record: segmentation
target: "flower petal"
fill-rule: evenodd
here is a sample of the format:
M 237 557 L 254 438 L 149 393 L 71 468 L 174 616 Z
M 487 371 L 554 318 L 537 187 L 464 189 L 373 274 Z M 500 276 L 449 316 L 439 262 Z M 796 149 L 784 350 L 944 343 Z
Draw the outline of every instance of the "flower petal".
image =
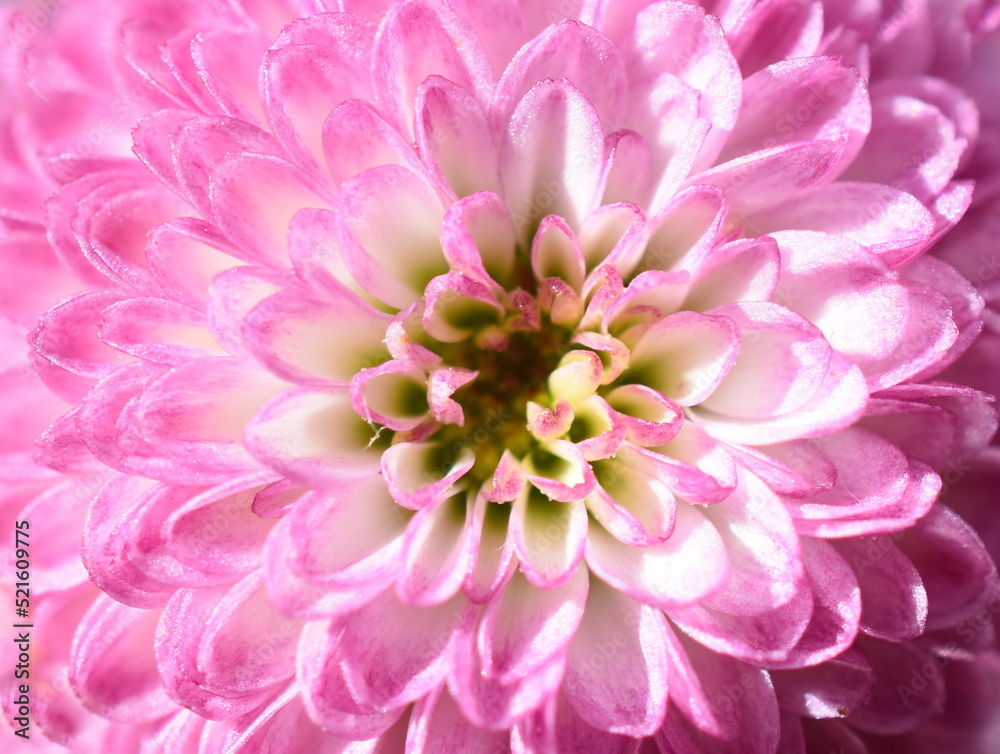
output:
M 736 361 L 740 350 L 739 331 L 731 318 L 685 311 L 671 315 L 656 323 L 646 331 L 632 350 L 629 367 L 624 374 L 626 380 L 651 387 L 684 407 L 701 403 L 714 393 Z
M 926 592 L 928 602 L 927 627 L 931 630 L 957 624 L 982 610 L 996 591 L 998 582 L 996 568 L 975 531 L 956 514 L 949 509 L 939 505 L 898 540 L 898 546 L 918 570 Z
M 798 643 L 783 661 L 772 666 L 793 668 L 814 666 L 833 659 L 849 649 L 857 637 L 862 606 L 859 586 L 846 562 L 830 544 L 821 540 L 802 538 L 803 563 L 813 591 L 813 610 L 810 622 Z
M 289 288 L 264 300 L 248 313 L 242 324 L 242 339 L 257 358 L 279 376 L 301 383 L 334 381 L 346 384 L 361 369 L 376 366 L 390 357 L 383 342 L 390 319 L 346 290 L 335 293 L 331 289 L 322 299 L 301 288 Z
M 416 130 L 418 150 L 425 163 L 436 167 L 443 184 L 449 186 L 459 199 L 480 191 L 501 192 L 497 152 L 482 107 L 471 94 L 455 83 L 439 76 L 431 76 L 421 85 L 417 95 Z
M 730 575 L 730 564 L 723 542 L 715 528 L 696 507 L 678 502 L 676 522 L 670 537 L 665 542 L 644 547 L 637 547 L 621 543 L 599 525 L 591 525 L 587 540 L 586 562 L 593 573 L 615 588 L 635 599 L 666 607 L 696 603 L 724 587 Z
M 182 195 L 186 196 L 203 217 L 210 219 L 214 217 L 211 193 L 211 176 L 216 166 L 229 155 L 248 153 L 279 158 L 284 155 L 278 140 L 270 133 L 243 121 L 234 119 L 202 117 L 193 118 L 182 124 L 170 139 L 172 161 L 177 173 Z
M 912 194 L 925 203 L 929 203 L 945 189 L 957 169 L 968 142 L 956 134 L 956 124 L 934 104 L 909 93 L 893 92 L 884 86 L 875 86 L 872 93 L 873 124 L 864 148 L 853 165 L 845 173 L 844 178 L 890 185 Z
M 676 501 L 665 481 L 659 478 L 659 469 L 651 460 L 627 447 L 622 447 L 613 459 L 593 464 L 600 487 L 586 499 L 588 510 L 604 528 L 622 542 L 635 546 L 654 545 L 667 540 L 673 532 L 676 515 Z
M 886 264 L 895 269 L 916 257 L 926 248 L 934 229 L 934 221 L 930 212 L 914 197 L 896 188 L 879 184 L 837 181 L 803 188 L 794 196 L 754 214 L 751 221 L 758 232 L 765 233 L 773 230 L 806 229 L 844 236 L 865 246 L 883 258 Z
M 439 240 L 443 210 L 439 201 L 429 186 L 415 174 L 397 166 L 376 167 L 343 185 L 339 201 L 342 232 L 341 241 L 345 262 L 352 275 L 364 289 L 381 301 L 401 309 L 416 301 L 429 280 L 448 271 Z
M 316 14 L 292 24 L 265 57 L 261 73 L 262 94 L 267 106 L 268 118 L 283 145 L 293 154 L 308 159 L 318 159 L 323 153 L 321 141 L 324 122 L 332 109 L 345 100 L 353 98 L 371 99 L 372 93 L 369 62 L 374 43 L 374 28 L 354 14 Z
M 425 0 L 407 0 L 390 8 L 380 27 L 373 54 L 373 78 L 378 101 L 384 111 L 392 115 L 406 135 L 412 136 L 418 87 L 431 74 L 439 75 L 472 92 L 483 105 L 489 101 L 493 83 L 492 67 L 475 33 L 460 15 L 447 6 Z
M 670 706 L 663 730 L 657 737 L 659 744 L 679 754 L 700 754 L 705 751 L 714 754 L 764 754 L 777 751 L 779 732 L 779 710 L 773 687 L 765 670 L 747 665 L 706 648 L 679 632 L 670 632 L 668 645 L 670 664 Z
M 845 166 L 857 155 L 869 132 L 872 117 L 866 84 L 859 72 L 833 57 L 813 57 L 804 59 L 780 61 L 748 77 L 743 83 L 743 103 L 739 118 L 719 161 L 724 162 L 761 149 L 768 149 L 779 144 L 813 140 L 836 139 L 843 131 L 849 135 L 843 159 Z
M 262 518 L 251 508 L 256 495 L 267 483 L 259 479 L 260 484 L 248 484 L 247 479 L 237 479 L 192 497 L 189 501 L 171 513 L 165 524 L 165 534 L 172 557 L 183 563 L 204 573 L 237 579 L 260 566 L 262 546 L 274 524 L 273 520 Z
M 583 618 L 569 646 L 566 669 L 562 690 L 571 706 L 590 725 L 599 730 L 639 737 L 653 734 L 662 724 L 667 702 L 668 664 L 666 649 L 666 620 L 658 610 L 642 604 L 598 581 L 593 580 Z
M 313 621 L 304 627 L 298 653 L 298 672 L 302 685 L 302 701 L 311 717 L 325 732 L 355 740 L 377 737 L 391 727 L 398 717 L 398 711 L 383 712 L 369 706 L 358 703 L 353 697 L 346 680 L 340 651 L 341 623 L 336 621 Z
M 374 597 L 381 585 L 391 583 L 402 565 L 398 561 L 402 546 L 403 535 L 411 514 L 393 502 L 379 476 L 349 486 L 343 485 L 322 491 L 314 490 L 307 493 L 298 501 L 291 513 L 282 520 L 279 527 L 293 544 L 281 554 L 295 573 L 308 581 L 335 589 L 343 587 L 362 587 Z
M 488 192 L 481 192 L 462 199 L 450 206 L 444 218 L 441 234 L 442 247 L 446 258 L 454 271 L 470 275 L 484 285 L 495 287 L 496 282 L 507 283 L 513 269 L 515 253 L 515 229 L 505 203 L 498 195 Z
M 146 253 L 152 278 L 160 288 L 184 303 L 204 309 L 209 301 L 208 291 L 211 281 L 217 274 L 236 266 L 239 262 L 232 254 L 233 250 L 221 235 L 209 225 L 193 218 L 179 218 L 153 229 L 148 236 Z
M 905 326 L 886 326 L 885 322 L 907 320 L 910 307 L 908 292 L 873 253 L 846 238 L 809 231 L 781 231 L 773 235 L 781 250 L 782 278 L 775 292 L 775 301 L 802 315 L 821 330 L 833 347 L 849 356 L 863 369 L 892 353 L 903 339 Z
M 822 183 L 836 173 L 842 163 L 847 141 L 847 134 L 840 133 L 837 138 L 797 142 L 777 146 L 736 158 L 699 174 L 691 180 L 715 186 L 723 191 L 733 211 L 743 216 L 757 216 L 775 206 L 794 197 L 796 204 L 803 191 Z M 754 225 L 754 231 L 760 234 L 759 226 Z
M 397 707 L 420 698 L 444 681 L 452 636 L 467 600 L 460 596 L 438 606 L 411 607 L 400 603 L 391 589 L 353 615 L 345 627 L 341 645 L 345 676 L 348 684 L 360 700 L 382 709 Z
M 497 680 L 487 677 L 482 668 L 476 645 L 476 624 L 480 608 L 470 606 L 459 626 L 454 638 L 450 659 L 451 671 L 448 678 L 449 691 L 467 720 L 482 728 L 497 729 L 510 728 L 519 719 L 536 709 L 557 692 L 563 676 L 563 659 L 558 657 L 534 672 L 507 684 L 502 684 Z
M 509 541 L 520 562 L 521 568 L 528 580 L 542 589 L 556 588 L 570 582 L 582 559 L 588 528 L 586 510 L 582 500 L 571 502 L 559 502 L 549 499 L 530 486 L 513 504 L 509 527 Z
M 196 660 L 200 686 L 223 697 L 246 696 L 256 691 L 272 688 L 294 674 L 293 661 L 301 627 L 300 621 L 289 618 L 276 610 L 269 601 L 262 574 L 256 572 L 239 582 L 217 603 L 198 643 Z
M 778 670 L 770 672 L 781 707 L 804 717 L 823 719 L 842 717 L 845 711 L 852 711 L 861 707 L 870 699 L 874 678 L 871 666 L 860 649 L 852 648 L 840 656 L 815 666 L 794 670 Z
M 403 567 L 397 586 L 397 596 L 408 605 L 435 605 L 451 599 L 458 591 L 471 568 L 479 540 L 472 526 L 472 520 L 475 514 L 474 500 L 464 493 L 458 493 L 437 504 L 419 511 L 407 528 L 402 551 Z
M 860 536 L 896 531 L 910 526 L 926 514 L 940 488 L 940 478 L 928 467 L 905 456 L 897 447 L 866 429 L 855 426 L 817 442 L 837 468 L 837 478 L 833 487 L 806 500 L 786 500 L 786 506 L 796 519 L 796 526 L 801 533 L 827 537 Z
M 757 239 L 742 239 L 715 248 L 705 256 L 692 272 L 691 284 L 684 303 L 684 307 L 697 311 L 706 311 L 718 306 L 735 302 L 770 301 L 778 282 L 780 267 L 780 256 L 773 238 L 765 236 Z M 682 264 L 689 264 L 690 254 L 682 260 Z
M 713 525 L 723 543 L 731 569 L 725 589 L 703 601 L 706 606 L 733 615 L 758 615 L 786 604 L 797 595 L 804 572 L 799 538 L 790 516 L 774 493 L 761 480 L 741 470 L 739 477 L 739 485 L 723 504 L 706 508 L 704 514 Z
M 917 637 L 925 631 L 928 611 L 928 596 L 919 573 L 912 563 L 897 547 L 890 536 L 883 535 L 869 538 L 844 538 L 834 541 L 833 545 L 850 565 L 860 586 L 862 599 L 861 630 L 868 635 L 888 641 L 896 642 Z
M 491 752 L 508 751 L 509 732 L 505 730 L 488 730 L 472 724 L 463 713 L 448 691 L 442 688 L 439 692 L 432 692 L 415 705 L 406 743 L 406 754 L 430 754 L 434 752 L 468 752 L 472 754 L 487 754 Z
M 266 117 L 257 87 L 260 62 L 266 52 L 270 37 L 255 30 L 249 31 L 230 29 L 221 29 L 200 33 L 191 40 L 191 57 L 202 83 L 222 110 L 229 116 L 252 123 L 266 123 Z
M 577 629 L 584 612 L 588 589 L 588 574 L 586 568 L 580 567 L 565 585 L 551 589 L 541 589 L 531 583 L 520 572 L 515 572 L 502 591 L 491 600 L 479 624 L 477 642 L 484 674 L 503 683 L 510 683 L 539 669 L 565 650 Z
M 154 719 L 171 710 L 172 701 L 166 696 L 152 651 L 152 642 L 159 611 L 141 610 L 118 603 L 106 595 L 100 595 L 82 619 L 73 643 L 70 671 L 70 680 L 74 691 L 88 708 L 113 720 L 133 722 Z
M 291 164 L 278 158 L 263 155 L 235 153 L 226 157 L 212 170 L 211 187 L 212 207 L 217 225 L 231 242 L 254 260 L 273 268 L 282 269 L 288 267 L 287 235 L 290 222 L 296 213 L 304 207 L 325 208 L 330 205 L 309 177 Z
M 245 360 L 222 357 L 210 357 L 185 362 L 148 385 L 138 399 L 128 404 L 120 421 L 122 434 L 119 444 L 129 456 L 131 463 L 146 470 L 146 474 L 166 476 L 170 481 L 177 481 L 185 474 L 194 475 L 199 481 L 227 475 L 233 471 L 253 468 L 257 465 L 242 444 L 243 430 L 262 404 L 280 388 L 281 384 Z
M 249 712 L 270 697 L 273 693 L 269 686 L 249 688 L 244 695 L 223 696 L 214 688 L 204 688 L 201 684 L 205 676 L 198 664 L 198 649 L 207 627 L 218 612 L 225 613 L 238 599 L 238 593 L 234 590 L 231 597 L 228 585 L 209 588 L 178 590 L 162 612 L 157 626 L 155 647 L 157 660 L 164 686 L 173 699 L 209 719 L 230 719 Z
M 825 379 L 831 364 L 832 350 L 820 331 L 807 320 L 778 305 L 767 302 L 747 302 L 723 306 L 712 313 L 727 318 L 739 328 L 741 345 L 739 355 L 715 390 L 703 400 L 704 408 L 722 415 L 744 419 L 764 419 L 788 413 L 804 406 L 813 398 Z
M 218 355 L 220 350 L 207 330 L 207 322 L 202 314 L 184 305 L 153 297 L 128 299 L 112 304 L 104 310 L 98 333 L 102 341 L 118 350 L 144 360 L 162 364 L 172 365 L 209 355 Z
M 500 171 L 506 199 L 520 236 L 526 238 L 531 228 L 545 215 L 555 214 L 564 218 L 569 227 L 577 231 L 598 202 L 604 153 L 602 128 L 597 113 L 581 92 L 566 80 L 542 81 L 531 89 L 518 104 L 505 133 L 500 151 Z
M 699 7 L 679 2 L 658 2 L 650 5 L 638 12 L 624 48 L 630 81 L 641 81 L 661 72 L 674 74 L 699 93 L 699 115 L 712 124 L 708 140 L 701 150 L 699 163 L 706 166 L 714 161 L 736 122 L 739 109 L 742 80 L 738 65 L 725 40 L 719 20 Z
M 699 409 L 695 410 L 699 423 L 713 437 L 723 441 L 753 445 L 766 445 L 798 439 L 822 436 L 850 426 L 864 413 L 868 399 L 868 389 L 862 371 L 846 357 L 834 351 L 825 378 L 809 401 L 800 408 L 770 419 L 756 420 L 733 420 Z
M 366 101 L 351 99 L 335 107 L 323 124 L 323 150 L 326 166 L 336 186 L 359 175 L 369 169 L 385 165 L 400 165 L 419 173 L 424 171 L 415 151 L 399 132 L 388 122 L 376 108 Z
M 548 80 L 564 79 L 573 83 L 593 106 L 606 132 L 615 130 L 624 110 L 627 85 L 621 54 L 615 45 L 594 28 L 576 21 L 563 20 L 552 24 L 522 48 L 507 67 L 497 87 L 490 114 L 491 122 L 497 132 L 505 128 L 518 103 L 527 92 L 538 83 Z

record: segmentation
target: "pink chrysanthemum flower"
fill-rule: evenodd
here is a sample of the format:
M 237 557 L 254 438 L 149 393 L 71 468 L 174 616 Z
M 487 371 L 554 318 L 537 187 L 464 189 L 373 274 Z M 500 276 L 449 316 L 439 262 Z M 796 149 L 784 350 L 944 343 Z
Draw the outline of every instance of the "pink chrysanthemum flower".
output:
M 65 729 L 55 737 L 82 750 L 110 740 L 123 750 L 204 751 L 777 751 L 809 751 L 839 740 L 871 747 L 938 714 L 943 693 L 901 698 L 896 683 L 983 609 L 997 574 L 974 530 L 937 501 L 943 472 L 988 444 L 996 422 L 986 395 L 937 378 L 978 336 L 983 302 L 965 277 L 926 251 L 963 216 L 971 190 L 953 179 L 973 135 L 961 115 L 936 102 L 941 128 L 905 186 L 893 181 L 914 141 L 872 136 L 873 101 L 893 105 L 911 94 L 872 95 L 846 26 L 825 26 L 818 6 L 794 2 L 649 3 L 229 2 L 213 5 L 107 2 L 102 38 L 121 41 L 114 54 L 79 39 L 83 3 L 71 3 L 44 39 L 22 44 L 30 78 L 8 140 L 26 132 L 37 165 L 7 157 L 34 193 L 0 192 L 11 233 L 45 230 L 55 253 L 87 286 L 46 311 L 31 336 L 35 370 L 71 406 L 39 439 L 34 462 L 74 477 L 110 476 L 87 510 L 82 558 L 95 585 L 54 584 L 51 601 L 81 624 L 59 661 L 84 707 L 119 724 L 79 739 Z M 776 40 L 773 19 L 785 11 L 798 20 Z M 67 122 L 50 124 L 53 102 L 65 105 Z M 131 158 L 123 150 L 123 120 L 133 128 Z M 916 133 L 938 117 L 921 109 Z M 37 197 L 56 189 L 41 215 Z
M 73 695 L 68 666 L 75 627 L 90 604 L 102 594 L 89 580 L 79 554 L 79 544 L 88 503 L 110 474 L 106 469 L 51 468 L 32 460 L 35 438 L 70 407 L 45 387 L 29 363 L 22 345 L 43 310 L 79 287 L 70 273 L 59 264 L 39 227 L 6 217 L 0 230 L 0 264 L 6 273 L 0 283 L 0 378 L 4 398 L 0 403 L 0 423 L 4 430 L 0 446 L 0 516 L 13 536 L 3 549 L 3 579 L 0 590 L 4 602 L 11 607 L 29 605 L 25 615 L 10 622 L 33 625 L 28 652 L 15 640 L 22 633 L 20 627 L 0 649 L 0 660 L 7 669 L 0 683 L 5 724 L 4 739 L 22 744 L 27 751 L 65 751 L 51 741 L 73 745 L 78 751 L 92 751 L 111 744 L 114 724 L 89 712 Z M 25 190 L 42 189 L 29 170 L 15 172 L 12 160 L 4 163 L 9 175 L 21 180 Z M 30 585 L 26 591 L 18 575 L 26 562 Z M 26 547 L 15 547 L 14 531 L 20 531 Z M 15 729 L 30 734 L 29 740 L 13 738 Z M 0 117 L 0 131 L 6 131 L 11 121 Z

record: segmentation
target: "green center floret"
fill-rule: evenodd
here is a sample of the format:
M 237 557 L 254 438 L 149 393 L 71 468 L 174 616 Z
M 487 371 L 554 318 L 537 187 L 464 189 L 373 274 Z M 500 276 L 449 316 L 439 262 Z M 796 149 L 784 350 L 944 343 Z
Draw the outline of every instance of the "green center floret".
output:
M 432 438 L 440 444 L 441 454 L 439 468 L 447 468 L 467 448 L 475 454 L 476 462 L 466 478 L 471 485 L 478 486 L 490 479 L 504 451 L 509 450 L 519 459 L 531 452 L 536 442 L 528 430 L 526 413 L 529 400 L 548 406 L 547 380 L 568 348 L 570 331 L 554 325 L 543 317 L 541 329 L 536 332 L 508 332 L 508 346 L 501 351 L 476 347 L 474 337 L 457 344 L 439 344 L 435 350 L 441 354 L 446 364 L 478 371 L 478 377 L 451 396 L 464 410 L 464 426 L 444 425 Z

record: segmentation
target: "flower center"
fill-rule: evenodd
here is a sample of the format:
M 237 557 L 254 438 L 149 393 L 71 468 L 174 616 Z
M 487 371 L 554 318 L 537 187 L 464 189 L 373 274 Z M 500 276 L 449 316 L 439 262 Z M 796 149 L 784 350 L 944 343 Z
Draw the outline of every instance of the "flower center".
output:
M 615 458 L 626 441 L 652 448 L 670 440 L 680 428 L 681 410 L 660 391 L 673 388 L 656 347 L 633 351 L 637 342 L 659 319 L 655 305 L 661 292 L 647 285 L 633 302 L 624 296 L 621 274 L 612 264 L 587 272 L 582 254 L 549 249 L 541 244 L 532 253 L 529 267 L 519 268 L 515 259 L 500 283 L 474 268 L 446 273 L 427 282 L 421 301 L 397 313 L 384 341 L 394 359 L 356 374 L 351 386 L 351 406 L 390 448 L 382 466 L 395 499 L 405 507 L 420 508 L 441 494 L 482 495 L 490 502 L 503 503 L 541 496 L 555 502 L 578 502 L 596 491 L 595 464 Z
M 475 454 L 475 464 L 466 477 L 467 481 L 478 486 L 491 478 L 505 449 L 519 459 L 530 454 L 537 442 L 529 430 L 529 403 L 549 407 L 548 379 L 568 349 L 569 331 L 544 319 L 537 331 L 504 332 L 506 342 L 496 349 L 476 346 L 476 336 L 458 344 L 448 344 L 440 350 L 446 364 L 478 372 L 476 378 L 456 391 L 452 397 L 463 410 L 463 423 L 444 425 L 434 436 L 442 451 L 441 464 L 449 466 L 466 448 Z

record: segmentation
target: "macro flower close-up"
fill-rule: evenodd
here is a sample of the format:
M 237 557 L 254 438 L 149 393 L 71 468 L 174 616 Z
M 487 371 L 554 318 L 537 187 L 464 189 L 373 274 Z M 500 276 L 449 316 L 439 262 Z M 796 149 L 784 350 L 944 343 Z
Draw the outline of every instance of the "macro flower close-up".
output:
M 610 753 L 673 754 L 990 754 L 1000 750 L 1000 499 L 995 396 L 1000 383 L 1000 4 L 987 0 L 20 0 L 0 6 L 0 508 L 2 518 L 0 684 L 5 750 L 115 754 Z

